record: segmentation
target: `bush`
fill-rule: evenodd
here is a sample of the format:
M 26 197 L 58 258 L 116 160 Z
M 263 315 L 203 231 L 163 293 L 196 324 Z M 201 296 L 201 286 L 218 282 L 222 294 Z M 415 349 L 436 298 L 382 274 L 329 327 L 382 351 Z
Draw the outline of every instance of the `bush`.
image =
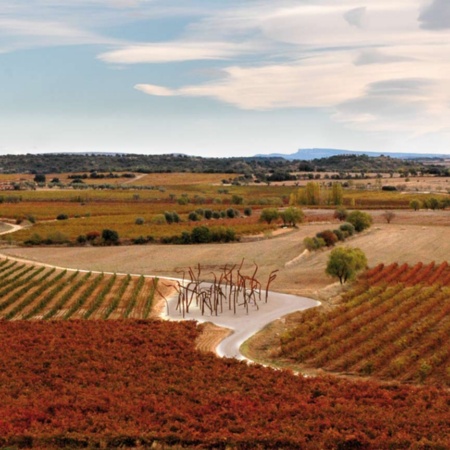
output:
M 346 222 L 346 223 L 341 224 L 339 228 L 342 232 L 347 233 L 348 236 L 352 236 L 355 232 L 355 227 L 350 223 Z
M 371 216 L 367 213 L 361 211 L 355 210 L 357 211 L 353 211 L 348 215 L 347 220 L 350 223 L 354 226 L 356 231 L 360 232 L 370 227 L 373 221 Z
M 211 230 L 211 241 L 214 242 L 232 242 L 236 240 L 237 240 L 235 230 L 231 228 L 227 227 L 218 227 Z
M 267 222 L 269 225 L 273 221 L 277 220 L 279 218 L 279 214 L 277 209 L 275 208 L 264 208 L 261 212 L 260 220 L 263 221 Z
M 70 242 L 67 236 L 59 231 L 56 231 L 49 234 L 48 235 L 44 242 L 44 243 L 49 245 L 52 244 L 64 244 Z
M 210 219 L 212 218 L 213 214 L 212 210 L 208 209 L 205 209 L 204 211 L 204 215 L 205 219 L 209 220 Z
M 242 205 L 243 203 L 243 197 L 235 194 L 233 194 L 231 200 L 231 204 L 238 205 Z
M 107 244 L 117 244 L 119 241 L 119 236 L 117 231 L 109 229 L 104 229 L 102 232 L 102 237 L 103 241 Z
M 166 219 L 164 215 L 165 214 L 158 214 L 154 216 L 153 217 L 151 220 L 152 223 L 157 225 L 161 225 L 166 224 Z
M 213 211 L 212 216 L 213 219 L 219 219 L 221 218 L 221 214 L 220 211 Z
M 330 230 L 326 230 L 316 234 L 316 237 L 319 238 L 323 239 L 325 242 L 326 246 L 330 247 L 335 245 L 338 240 L 338 237 Z
M 303 241 L 304 244 L 307 250 L 312 251 L 318 250 L 321 248 L 326 246 L 326 245 L 325 241 L 321 238 L 313 237 L 314 238 L 306 237 Z
M 76 242 L 79 244 L 85 244 L 87 241 L 87 236 L 85 235 L 80 235 L 76 238 Z
M 338 219 L 340 221 L 345 221 L 348 215 L 348 213 L 346 209 L 342 207 L 343 208 L 337 208 L 334 213 L 334 218 Z
M 70 217 L 66 214 L 62 213 L 63 214 L 59 214 L 56 218 L 58 220 L 66 220 Z
M 234 218 L 239 216 L 239 212 L 236 210 L 232 208 L 228 208 L 226 211 L 226 216 L 229 218 Z
M 133 243 L 137 245 L 142 245 L 147 243 L 148 241 L 145 237 L 141 236 L 138 237 L 132 240 Z
M 88 241 L 92 241 L 91 242 L 100 237 L 100 233 L 96 231 L 91 231 L 86 234 L 86 237 Z
M 196 212 L 194 211 L 193 211 L 189 213 L 188 217 L 189 221 L 199 221 L 200 219 L 200 218 Z
M 252 208 L 250 207 L 246 207 L 244 210 L 244 215 L 247 216 L 251 216 L 252 214 Z
M 144 218 L 140 217 L 139 217 L 135 219 L 135 224 L 138 225 L 143 225 L 145 222 Z
M 385 185 L 387 186 L 382 186 L 382 190 L 385 191 L 397 191 L 397 187 L 395 186 Z
M 191 233 L 191 239 L 192 243 L 206 243 L 211 242 L 211 233 L 209 228 L 205 226 L 200 226 L 193 228 L 193 229 Z
M 24 242 L 26 246 L 27 245 L 39 245 L 43 243 L 43 239 L 42 238 L 39 234 L 35 233 L 33 233 L 29 239 Z
M 347 237 L 345 232 L 339 229 L 335 229 L 337 230 L 333 230 L 334 235 L 335 234 L 339 241 L 344 241 L 346 237 Z

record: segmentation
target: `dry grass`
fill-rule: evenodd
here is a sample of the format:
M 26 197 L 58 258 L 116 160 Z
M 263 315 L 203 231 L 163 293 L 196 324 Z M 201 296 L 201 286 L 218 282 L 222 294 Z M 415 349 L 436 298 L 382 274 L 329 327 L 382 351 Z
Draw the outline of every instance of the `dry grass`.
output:
M 17 255 L 37 261 L 43 261 L 60 266 L 103 271 L 149 274 L 161 276 L 180 276 L 180 272 L 200 263 L 212 271 L 226 264 L 233 264 L 245 259 L 247 267 L 252 266 L 254 262 L 259 265 L 259 278 L 264 279 L 273 270 L 279 269 L 278 276 L 273 285 L 273 289 L 284 292 L 307 295 L 316 298 L 321 294 L 317 292 L 335 281 L 325 276 L 324 272 L 329 250 L 325 250 L 297 259 L 293 264 L 286 266 L 288 262 L 298 257 L 304 250 L 303 239 L 327 228 L 336 228 L 336 223 L 303 225 L 297 230 L 273 238 L 250 242 L 227 244 L 211 244 L 196 246 L 172 246 L 162 245 L 109 247 L 105 248 L 21 248 L 5 249 L 3 253 Z M 419 261 L 426 262 L 447 260 L 450 248 L 448 213 L 436 212 L 401 214 L 391 224 L 377 223 L 368 231 L 349 240 L 344 244 L 360 248 L 366 253 L 370 267 L 379 263 L 402 262 L 413 264 Z M 438 222 L 440 226 L 422 225 L 411 225 L 412 220 L 427 224 Z

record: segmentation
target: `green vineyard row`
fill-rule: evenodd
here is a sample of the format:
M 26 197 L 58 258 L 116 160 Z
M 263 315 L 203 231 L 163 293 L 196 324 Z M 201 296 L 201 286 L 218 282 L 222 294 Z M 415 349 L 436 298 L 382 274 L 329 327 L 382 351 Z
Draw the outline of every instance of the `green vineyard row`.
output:
M 94 276 L 91 272 L 84 273 L 20 263 L 3 258 L 0 262 L 0 320 L 21 320 L 56 319 L 60 320 L 77 319 L 123 319 L 127 318 L 144 319 L 148 318 L 157 289 L 157 280 L 149 277 L 124 275 L 108 274 L 101 273 Z

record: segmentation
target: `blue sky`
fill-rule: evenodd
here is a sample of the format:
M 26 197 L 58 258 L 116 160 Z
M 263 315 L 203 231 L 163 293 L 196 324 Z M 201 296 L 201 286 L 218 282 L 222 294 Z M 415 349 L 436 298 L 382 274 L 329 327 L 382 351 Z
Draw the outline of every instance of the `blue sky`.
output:
M 450 153 L 450 0 L 390 0 L 364 1 L 350 0 L 248 1 L 226 0 L 15 0 L 0 3 L 0 152 L 5 153 L 29 153 L 94 151 L 140 153 L 184 153 L 202 156 L 249 156 L 259 153 L 292 153 L 300 148 L 325 147 L 384 152 L 427 152 Z

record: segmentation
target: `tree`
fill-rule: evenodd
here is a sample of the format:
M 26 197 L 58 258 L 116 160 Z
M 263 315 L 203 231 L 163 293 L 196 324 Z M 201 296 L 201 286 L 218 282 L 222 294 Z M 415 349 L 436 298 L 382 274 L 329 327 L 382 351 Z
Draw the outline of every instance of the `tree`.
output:
M 336 205 L 342 205 L 343 203 L 343 188 L 341 183 L 337 182 L 336 182 L 332 184 L 332 187 L 330 197 L 330 203 Z
M 286 210 L 282 211 L 280 215 L 285 225 L 295 227 L 297 223 L 299 223 L 303 222 L 304 218 L 304 214 L 302 210 L 294 207 L 288 207 Z
M 275 208 L 265 208 L 261 211 L 260 220 L 262 221 L 266 221 L 269 225 L 273 221 L 277 220 L 279 217 L 279 213 L 277 209 Z
M 371 216 L 367 213 L 361 211 L 355 210 L 357 211 L 353 211 L 348 215 L 347 220 L 347 222 L 351 223 L 355 228 L 356 232 L 360 232 L 370 227 L 372 223 L 373 220 Z
M 109 229 L 104 229 L 102 232 L 102 238 L 105 243 L 110 244 L 117 244 L 119 240 L 119 236 L 117 231 Z
M 339 278 L 340 283 L 343 284 L 347 281 L 353 279 L 358 271 L 364 269 L 367 265 L 367 259 L 364 253 L 359 248 L 339 247 L 332 250 L 330 254 L 326 269 L 326 274 Z
M 382 215 L 384 219 L 385 219 L 388 224 L 394 219 L 396 215 L 395 214 L 393 211 L 385 211 Z
M 34 181 L 37 183 L 45 183 L 46 181 L 46 176 L 43 174 L 36 174 L 34 178 Z
M 420 200 L 414 199 L 410 201 L 409 206 L 415 211 L 419 210 L 420 209 L 422 204 L 421 204 Z
M 337 208 L 334 213 L 334 218 L 338 219 L 340 221 L 345 221 L 348 215 L 348 211 L 343 207 L 339 207 L 341 208 Z

